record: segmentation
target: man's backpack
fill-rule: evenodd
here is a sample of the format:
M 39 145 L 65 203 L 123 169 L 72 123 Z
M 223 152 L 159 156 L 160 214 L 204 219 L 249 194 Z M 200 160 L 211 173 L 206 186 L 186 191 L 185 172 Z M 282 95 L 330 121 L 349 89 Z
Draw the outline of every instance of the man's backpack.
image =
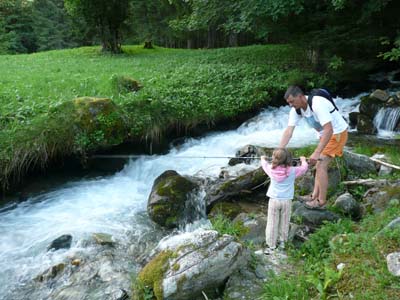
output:
M 310 107 L 311 111 L 313 111 L 312 106 L 312 101 L 314 96 L 319 96 L 323 97 L 327 99 L 333 104 L 334 108 L 330 113 L 333 113 L 336 109 L 338 112 L 338 109 L 335 103 L 334 102 L 332 97 L 329 92 L 325 89 L 319 88 L 320 89 L 315 89 L 311 90 L 308 96 L 307 103 L 308 101 L 308 106 Z M 301 115 L 301 112 L 299 107 L 296 111 L 298 115 Z

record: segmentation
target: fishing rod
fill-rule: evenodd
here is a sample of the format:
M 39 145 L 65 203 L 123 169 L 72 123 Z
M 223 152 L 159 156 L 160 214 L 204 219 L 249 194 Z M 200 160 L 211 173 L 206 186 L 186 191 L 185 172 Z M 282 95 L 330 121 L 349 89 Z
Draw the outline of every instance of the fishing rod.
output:
M 232 159 L 232 158 L 245 159 L 259 159 L 262 157 L 256 156 L 245 156 L 241 157 L 231 156 L 175 156 L 172 158 L 194 158 L 196 159 L 201 158 L 206 159 L 215 158 L 219 159 L 219 158 L 223 159 L 227 158 Z M 144 156 L 145 155 L 94 155 L 90 157 L 93 158 L 140 158 Z
M 178 158 L 191 159 L 224 159 L 228 158 L 229 159 L 261 159 L 261 156 L 242 156 L 238 157 L 234 156 L 173 156 L 174 159 Z M 135 158 L 140 158 L 144 156 L 145 155 L 92 155 L 91 158 L 102 158 L 106 159 L 111 158 L 109 159 L 116 158 L 122 158 L 126 159 Z M 300 160 L 300 158 L 292 158 L 292 160 L 296 160 L 294 161 Z M 272 158 L 271 157 L 267 157 L 267 159 L 271 160 Z

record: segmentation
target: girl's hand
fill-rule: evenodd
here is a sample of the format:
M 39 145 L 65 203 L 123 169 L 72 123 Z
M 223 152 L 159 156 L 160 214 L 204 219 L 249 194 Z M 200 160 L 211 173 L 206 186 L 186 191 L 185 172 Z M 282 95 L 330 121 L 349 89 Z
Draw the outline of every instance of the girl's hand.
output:
M 267 157 L 265 156 L 261 156 L 260 159 L 266 161 L 267 159 Z
M 302 156 L 300 156 L 300 161 L 302 162 L 306 162 L 306 157 Z

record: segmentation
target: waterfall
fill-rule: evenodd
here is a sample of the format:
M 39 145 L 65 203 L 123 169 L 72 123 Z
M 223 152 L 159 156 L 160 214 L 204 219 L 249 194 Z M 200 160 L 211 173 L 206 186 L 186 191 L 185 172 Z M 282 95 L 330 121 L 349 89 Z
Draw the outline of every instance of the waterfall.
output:
M 400 107 L 393 108 L 387 107 L 385 108 L 381 108 L 378 112 L 374 118 L 373 122 L 375 127 L 380 131 L 384 131 L 393 132 L 396 128 L 396 127 L 400 120 Z

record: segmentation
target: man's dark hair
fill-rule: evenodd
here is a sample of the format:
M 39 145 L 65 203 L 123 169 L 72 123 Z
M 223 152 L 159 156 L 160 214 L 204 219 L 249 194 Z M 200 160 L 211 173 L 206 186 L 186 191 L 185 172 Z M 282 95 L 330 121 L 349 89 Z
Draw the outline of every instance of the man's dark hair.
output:
M 286 100 L 291 96 L 295 97 L 299 95 L 304 95 L 304 94 L 301 88 L 297 86 L 289 86 L 286 91 L 284 97 L 285 101 Z

